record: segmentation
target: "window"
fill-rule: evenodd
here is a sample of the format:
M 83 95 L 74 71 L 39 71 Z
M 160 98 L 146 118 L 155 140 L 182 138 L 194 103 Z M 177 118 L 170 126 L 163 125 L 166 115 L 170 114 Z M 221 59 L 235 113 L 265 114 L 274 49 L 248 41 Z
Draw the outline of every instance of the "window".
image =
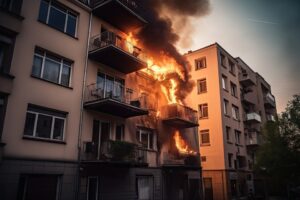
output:
M 140 128 L 137 132 L 137 140 L 141 143 L 144 148 L 151 149 L 156 149 L 154 143 L 154 141 L 155 143 L 154 138 L 155 140 L 153 130 L 148 129 L 144 128 Z
M 210 141 L 209 130 L 202 130 L 200 131 L 201 141 L 201 145 L 205 145 L 210 144 Z
M 226 115 L 228 115 L 228 104 L 229 104 L 228 100 L 224 99 L 223 102 L 223 107 L 225 116 Z
M 236 84 L 235 84 L 231 82 L 230 83 L 231 91 L 231 95 L 235 97 L 237 97 L 238 93 L 237 95 L 237 88 Z
M 226 59 L 225 55 L 221 53 L 220 55 L 221 59 L 221 65 L 226 68 Z
M 201 156 L 201 162 L 206 162 L 206 156 Z
M 19 15 L 21 10 L 22 4 L 22 0 L 0 0 L 0 8 L 1 8 L 9 12 L 11 12 L 15 14 Z
M 76 36 L 77 16 L 77 14 L 69 9 L 68 9 L 63 6 L 62 6 L 55 1 L 52 1 L 42 0 L 40 5 L 39 18 L 38 16 L 39 21 L 40 21 L 49 25 L 54 28 L 67 34 L 74 37 Z
M 224 75 L 222 75 L 222 87 L 224 90 L 228 90 L 227 83 L 227 77 Z
M 241 135 L 241 132 L 237 130 L 235 130 L 235 136 L 236 144 L 240 144 L 241 140 L 241 137 L 240 139 Z
M 124 128 L 125 130 L 124 124 L 120 124 L 122 125 L 117 125 L 116 128 L 116 132 L 115 139 L 121 141 L 125 140 L 124 139 L 125 132 Z
M 15 36 L 13 36 L 13 37 L 8 34 L 3 34 L 5 33 L 0 32 L 0 73 L 5 74 L 9 74 L 10 70 L 11 61 L 13 53 L 14 42 L 15 40 Z M 1 2 L 1 0 L 0 0 L 0 4 Z
M 113 98 L 116 100 L 124 101 L 125 95 L 125 92 L 127 93 L 126 94 L 130 94 L 133 92 L 128 90 L 125 91 L 125 81 L 124 80 L 117 77 L 110 76 L 100 72 L 98 72 L 97 75 L 97 87 L 95 92 L 94 92 L 97 97 L 106 98 Z
M 234 76 L 235 74 L 235 65 L 230 59 L 229 62 L 229 72 L 233 74 Z
M 205 68 L 206 68 L 206 59 L 204 56 L 203 58 L 197 59 L 195 61 L 195 70 L 199 70 Z
M 213 193 L 214 193 L 213 189 L 212 178 L 208 177 L 204 177 L 206 178 L 203 177 L 203 180 L 204 192 L 205 196 L 204 200 L 213 200 L 214 198 Z
M 230 137 L 231 133 L 231 128 L 227 126 L 225 127 L 226 133 L 226 137 L 227 141 L 230 141 L 231 139 L 231 135 Z
M 138 200 L 153 200 L 154 188 L 154 181 L 152 176 L 137 176 L 136 180 L 137 188 L 137 194 Z
M 6 108 L 7 100 L 7 95 L 2 95 L 0 92 L 0 143 L 1 141 L 2 133 L 4 121 Z
M 54 111 L 51 109 L 45 108 L 38 106 L 30 104 L 28 106 L 24 130 L 24 136 L 28 138 L 37 138 L 54 140 L 63 141 L 64 139 L 65 126 L 66 116 L 66 112 L 58 111 Z
M 232 168 L 232 164 L 233 154 L 232 153 L 228 153 L 228 164 L 229 168 Z
M 202 80 L 198 80 L 197 83 L 198 94 L 202 93 L 207 92 L 207 84 L 206 79 L 200 79 Z
M 233 119 L 238 120 L 240 119 L 239 114 L 239 108 L 236 106 L 232 104 L 232 115 Z
M 22 175 L 21 174 L 19 183 L 20 183 L 18 195 L 18 199 L 27 200 L 35 199 L 52 200 L 58 200 L 59 198 L 60 191 L 61 185 L 61 176 L 59 175 L 36 174 L 35 174 L 31 175 Z
M 88 177 L 87 193 L 87 200 L 98 200 L 98 177 Z
M 72 61 L 59 57 L 45 51 L 36 48 L 35 52 L 32 71 L 32 76 L 47 80 L 48 81 L 69 87 L 71 81 L 70 80 L 72 68 Z
M 204 104 L 200 104 L 199 107 L 199 116 L 200 120 L 202 118 L 208 118 L 208 104 L 206 103 Z

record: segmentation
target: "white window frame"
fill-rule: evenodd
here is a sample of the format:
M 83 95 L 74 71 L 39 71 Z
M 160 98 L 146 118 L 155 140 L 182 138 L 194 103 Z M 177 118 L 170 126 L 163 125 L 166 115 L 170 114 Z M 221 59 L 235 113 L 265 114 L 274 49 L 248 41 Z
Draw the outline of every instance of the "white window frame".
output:
M 197 80 L 197 93 L 199 94 L 208 92 L 207 91 L 207 80 L 208 79 L 205 78 Z M 201 84 L 205 84 L 205 90 L 202 91 L 201 88 L 202 90 Z
M 223 99 L 223 106 L 224 114 L 226 115 L 230 114 L 228 112 L 228 109 L 229 101 L 225 99 Z
M 208 118 L 209 115 L 208 110 L 208 103 L 202 103 L 204 104 L 200 104 L 198 105 L 199 115 L 199 119 L 204 119 Z M 203 116 L 204 110 L 204 106 L 206 106 L 207 112 L 207 116 Z
M 60 85 L 70 87 L 72 83 L 71 80 L 72 82 L 71 76 L 72 78 L 72 65 L 73 64 L 69 65 L 64 64 L 65 59 L 56 57 L 61 60 L 59 62 L 48 57 L 47 56 L 48 53 L 45 51 L 43 51 L 43 55 L 40 54 L 36 52 L 34 53 L 34 57 L 36 56 L 42 58 L 42 62 L 41 71 L 38 77 L 39 78 L 55 83 L 59 84 Z M 54 82 L 50 80 L 45 79 L 43 76 L 45 64 L 46 59 L 47 59 L 60 65 L 59 73 L 58 82 Z M 69 84 L 67 85 L 65 85 L 61 83 L 62 71 L 64 66 L 66 66 L 70 69 L 69 80 Z
M 90 182 L 89 181 L 90 179 L 94 179 L 94 177 L 97 181 L 96 194 L 96 200 L 98 200 L 98 196 L 99 188 L 98 190 L 99 186 L 99 178 L 96 176 L 88 176 L 87 185 L 87 200 L 89 199 L 89 188 Z
M 137 131 L 139 131 L 139 142 L 142 143 L 142 136 L 143 134 L 147 134 L 148 138 L 147 136 L 148 140 L 147 149 L 154 150 L 156 150 L 156 139 L 154 131 L 146 129 L 141 128 Z M 153 142 L 152 143 L 153 147 L 151 149 L 150 146 L 150 140 L 151 134 L 153 138 L 152 139 Z
M 224 90 L 228 90 L 227 79 L 228 78 L 224 75 L 221 76 L 222 82 L 222 87 Z
M 28 111 L 26 112 L 26 116 L 27 118 L 27 113 L 30 113 L 35 115 L 35 120 L 34 124 L 33 135 L 24 135 L 24 137 L 32 138 L 36 138 L 48 140 L 59 141 L 65 141 L 65 136 L 66 122 L 66 118 L 60 117 L 53 115 L 46 114 L 32 111 Z M 51 138 L 38 137 L 36 134 L 36 132 L 38 120 L 39 115 L 42 115 L 47 116 L 52 118 L 51 130 L 50 137 Z M 62 139 L 61 140 L 53 138 L 54 127 L 55 119 L 62 119 L 64 122 L 64 126 L 62 135 Z
M 240 119 L 239 114 L 239 108 L 237 106 L 233 105 L 232 106 L 232 115 L 233 119 L 238 120 Z
M 210 132 L 207 128 L 206 130 L 200 130 L 200 140 L 201 138 L 200 142 L 202 142 L 199 144 L 204 145 L 210 145 L 211 141 L 209 140 L 211 139 L 210 136 Z M 207 134 L 208 136 L 208 138 L 209 142 L 205 142 L 205 144 L 202 139 L 202 135 L 204 135 Z
M 46 22 L 44 22 L 48 25 L 49 24 L 49 20 L 50 12 L 51 8 L 58 10 L 66 15 L 65 19 L 64 30 L 63 32 L 68 35 L 72 36 L 73 37 L 77 37 L 77 35 L 78 29 L 77 31 L 78 23 L 78 14 L 75 13 L 71 11 L 67 8 L 63 8 L 67 11 L 64 11 L 54 5 L 52 5 L 52 0 L 46 1 L 47 0 L 43 0 L 41 1 L 45 1 L 49 3 L 48 9 L 47 12 Z M 70 13 L 75 16 L 76 16 L 75 31 L 75 32 L 74 36 L 67 33 L 67 31 L 66 33 L 68 20 L 69 14 Z M 49 26 L 53 27 L 50 25 L 49 25 Z M 56 29 L 55 27 L 54 29 Z

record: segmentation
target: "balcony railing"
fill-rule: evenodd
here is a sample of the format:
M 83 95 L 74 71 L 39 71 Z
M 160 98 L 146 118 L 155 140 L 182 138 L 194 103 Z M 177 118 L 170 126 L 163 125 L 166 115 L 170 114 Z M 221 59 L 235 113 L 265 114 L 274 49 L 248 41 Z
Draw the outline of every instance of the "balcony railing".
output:
M 177 167 L 181 166 L 190 167 L 200 167 L 200 154 L 190 155 L 177 155 L 165 152 L 163 152 L 162 157 L 162 165 L 166 167 Z
M 90 39 L 89 50 L 89 57 L 97 61 L 114 68 L 124 73 L 128 73 L 142 69 L 147 67 L 147 63 L 142 60 L 146 60 L 144 54 L 142 54 L 142 50 L 130 42 L 118 35 L 112 32 L 107 31 L 95 36 Z
M 172 104 L 162 107 L 161 112 L 161 117 L 164 122 L 172 126 L 173 126 L 180 128 L 186 128 L 198 126 L 197 111 L 194 110 L 186 106 L 185 106 L 178 104 Z
M 147 151 L 143 149 L 138 145 L 133 143 L 123 141 L 119 141 L 107 140 L 109 141 L 102 142 L 99 148 L 97 147 L 99 146 L 92 142 L 85 142 L 84 145 L 84 149 L 83 160 L 86 161 L 94 161 L 113 162 L 122 164 L 123 163 L 142 164 L 146 164 L 148 163 L 147 158 Z
M 263 143 L 262 136 L 260 135 L 256 132 L 252 132 L 250 135 L 249 133 L 246 141 L 246 145 L 249 146 L 254 146 L 261 145 Z M 251 134 L 251 138 L 250 136 Z
M 269 107 L 274 108 L 276 107 L 275 100 L 274 96 L 270 93 L 267 93 L 264 97 L 264 101 L 265 105 Z
M 261 116 L 258 114 L 254 112 L 250 112 L 252 113 L 247 113 L 245 116 L 245 121 L 248 122 L 255 122 L 260 123 L 261 121 Z
M 13 13 L 13 14 L 20 15 L 22 4 L 23 0 L 0 0 L 0 8 L 6 11 Z
M 127 118 L 130 117 L 148 114 L 148 109 L 153 103 L 149 102 L 147 96 L 143 94 L 140 95 L 135 91 L 129 88 L 124 87 L 124 85 L 110 82 L 106 82 L 102 84 L 94 84 L 88 85 L 86 90 L 85 97 L 85 107 L 91 109 L 102 112 Z
M 246 72 L 247 73 L 243 72 L 245 73 L 240 73 L 239 75 L 239 79 L 242 85 L 243 84 L 245 86 L 250 86 L 255 84 L 255 77 Z

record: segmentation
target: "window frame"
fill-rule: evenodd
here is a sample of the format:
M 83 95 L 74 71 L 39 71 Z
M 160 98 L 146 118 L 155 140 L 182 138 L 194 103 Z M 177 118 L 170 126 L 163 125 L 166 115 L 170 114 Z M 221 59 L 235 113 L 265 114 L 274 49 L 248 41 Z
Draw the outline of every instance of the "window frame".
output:
M 240 120 L 240 118 L 239 107 L 234 105 L 233 103 L 232 105 L 232 118 L 235 120 Z
M 228 91 L 228 80 L 227 76 L 226 76 L 222 74 L 221 79 L 222 86 L 223 90 Z
M 74 38 L 77 38 L 78 32 L 78 23 L 79 13 L 68 7 L 59 2 L 55 1 L 54 4 L 52 0 L 41 0 L 40 6 L 39 9 L 38 21 L 47 25 L 65 34 Z M 49 21 L 51 9 L 55 9 L 65 14 L 65 18 L 64 29 L 63 31 L 56 27 L 50 24 L 49 25 Z M 74 35 L 71 34 L 67 32 L 68 22 L 69 15 L 74 16 L 72 17 L 76 16 L 75 30 Z M 41 8 L 42 1 L 48 3 L 47 14 L 45 21 L 39 17 Z
M 202 58 L 195 59 L 195 71 L 196 71 L 207 68 L 207 66 L 206 57 L 200 57 Z
M 96 200 L 100 199 L 99 198 L 99 177 L 95 176 L 88 176 L 87 179 L 87 189 L 86 196 L 87 200 L 89 199 L 89 195 L 90 179 L 96 179 L 97 186 L 96 187 L 96 192 L 95 190 L 96 194 Z
M 226 61 L 226 57 L 221 51 L 220 53 L 220 60 L 222 67 L 227 68 L 227 67 L 226 64 L 227 66 Z
M 241 131 L 240 131 L 236 129 L 234 130 L 235 134 L 235 140 L 236 144 L 239 144 L 240 146 L 241 142 Z
M 139 190 L 138 179 L 141 178 L 147 178 L 150 184 L 149 187 L 151 190 L 149 194 L 150 194 L 150 200 L 154 200 L 154 191 L 155 189 L 154 176 L 150 175 L 143 175 L 137 174 L 135 179 L 136 181 L 136 190 L 137 200 L 141 200 L 139 198 Z
M 208 107 L 208 103 L 202 103 L 204 104 L 199 104 L 198 107 L 199 119 L 207 119 L 209 116 Z M 204 111 L 205 107 L 207 111 L 206 114 L 207 112 L 207 116 L 203 116 L 205 115 L 202 113 L 206 113 Z
M 210 133 L 209 129 L 204 129 L 206 130 L 200 130 L 200 145 L 202 146 L 206 146 L 210 145 L 211 141 L 210 140 Z M 203 135 L 207 135 L 208 137 L 208 142 L 203 142 L 203 138 L 202 137 Z
M 225 126 L 225 128 L 226 138 L 227 142 L 231 142 L 231 127 L 227 126 Z
M 236 76 L 236 66 L 234 62 L 229 59 L 228 62 L 229 67 L 229 71 L 232 75 Z
M 154 130 L 149 129 L 145 128 L 138 128 L 138 130 L 137 130 L 139 135 L 138 139 L 137 137 L 138 142 L 142 144 L 142 147 L 148 150 L 154 150 L 158 149 L 156 147 L 156 135 L 154 131 Z M 147 132 L 147 146 L 146 148 L 142 142 L 142 134 L 146 134 Z M 152 136 L 152 148 L 151 145 L 151 134 Z
M 229 168 L 233 168 L 232 164 L 233 158 L 233 154 L 232 153 L 228 153 L 227 157 L 228 161 L 228 166 Z
M 230 80 L 230 85 L 231 95 L 237 98 L 238 98 L 238 96 L 237 85 L 231 81 Z
M 206 78 L 201 79 L 197 80 L 197 94 L 206 93 L 207 91 L 207 82 Z M 201 90 L 202 86 L 201 88 L 201 84 L 206 84 L 203 86 L 205 89 L 206 90 Z
M 229 101 L 228 100 L 224 98 L 223 101 L 223 111 L 225 116 L 229 116 L 229 112 L 228 109 L 229 105 Z
M 36 78 L 44 80 L 61 86 L 70 88 L 72 85 L 72 79 L 74 62 L 69 59 L 67 59 L 63 57 L 48 51 L 37 47 L 35 50 L 33 58 L 33 63 L 32 67 L 31 76 L 35 77 Z M 59 69 L 58 80 L 57 82 L 44 78 L 44 73 L 46 60 L 59 64 Z M 37 57 L 41 59 L 42 59 L 42 63 L 40 67 L 40 73 L 39 75 L 35 75 L 33 71 L 35 67 L 34 64 L 35 58 Z M 63 69 L 65 66 L 68 67 L 69 70 L 68 85 L 66 85 L 62 84 L 62 81 Z M 59 60 L 61 61 L 59 62 L 50 57 L 53 57 Z

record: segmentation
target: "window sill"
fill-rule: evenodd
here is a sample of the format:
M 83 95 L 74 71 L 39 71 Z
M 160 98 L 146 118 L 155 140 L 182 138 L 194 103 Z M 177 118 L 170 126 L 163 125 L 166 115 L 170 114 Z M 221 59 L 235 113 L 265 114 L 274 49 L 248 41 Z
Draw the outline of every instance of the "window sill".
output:
M 234 120 L 238 122 L 240 122 L 240 120 L 238 119 L 233 118 L 233 120 Z
M 197 93 L 198 95 L 207 93 L 207 91 L 202 91 L 204 92 L 199 92 Z
M 0 76 L 3 77 L 10 79 L 14 79 L 16 77 L 8 73 L 4 72 L 0 72 Z
M 52 28 L 53 29 L 70 37 L 76 40 L 80 40 L 77 38 L 79 37 L 73 36 L 58 29 L 57 29 L 54 27 L 48 24 L 47 24 L 44 22 L 38 19 L 37 21 L 40 22 L 40 23 Z
M 211 146 L 209 142 L 208 144 L 200 144 L 200 147 L 204 147 Z
M 223 89 L 225 92 L 229 92 L 228 89 L 223 88 Z
M 66 142 L 64 141 L 55 140 L 44 138 L 40 138 L 28 136 L 23 136 L 23 139 L 30 140 L 45 142 L 51 143 L 66 144 Z
M 231 141 L 227 141 L 228 144 L 232 145 L 233 143 Z
M 223 115 L 226 116 L 224 117 L 231 118 L 230 115 L 226 114 Z
M 63 87 L 69 89 L 73 90 L 73 88 L 68 86 L 62 85 L 48 80 L 35 76 L 31 74 L 31 77 L 36 79 L 44 81 L 50 83 L 55 84 L 55 85 Z
M 196 68 L 195 71 L 200 71 L 198 70 L 206 69 L 208 67 L 203 67 L 201 68 Z
M 203 117 L 199 118 L 199 120 L 204 120 L 209 118 L 207 117 Z

